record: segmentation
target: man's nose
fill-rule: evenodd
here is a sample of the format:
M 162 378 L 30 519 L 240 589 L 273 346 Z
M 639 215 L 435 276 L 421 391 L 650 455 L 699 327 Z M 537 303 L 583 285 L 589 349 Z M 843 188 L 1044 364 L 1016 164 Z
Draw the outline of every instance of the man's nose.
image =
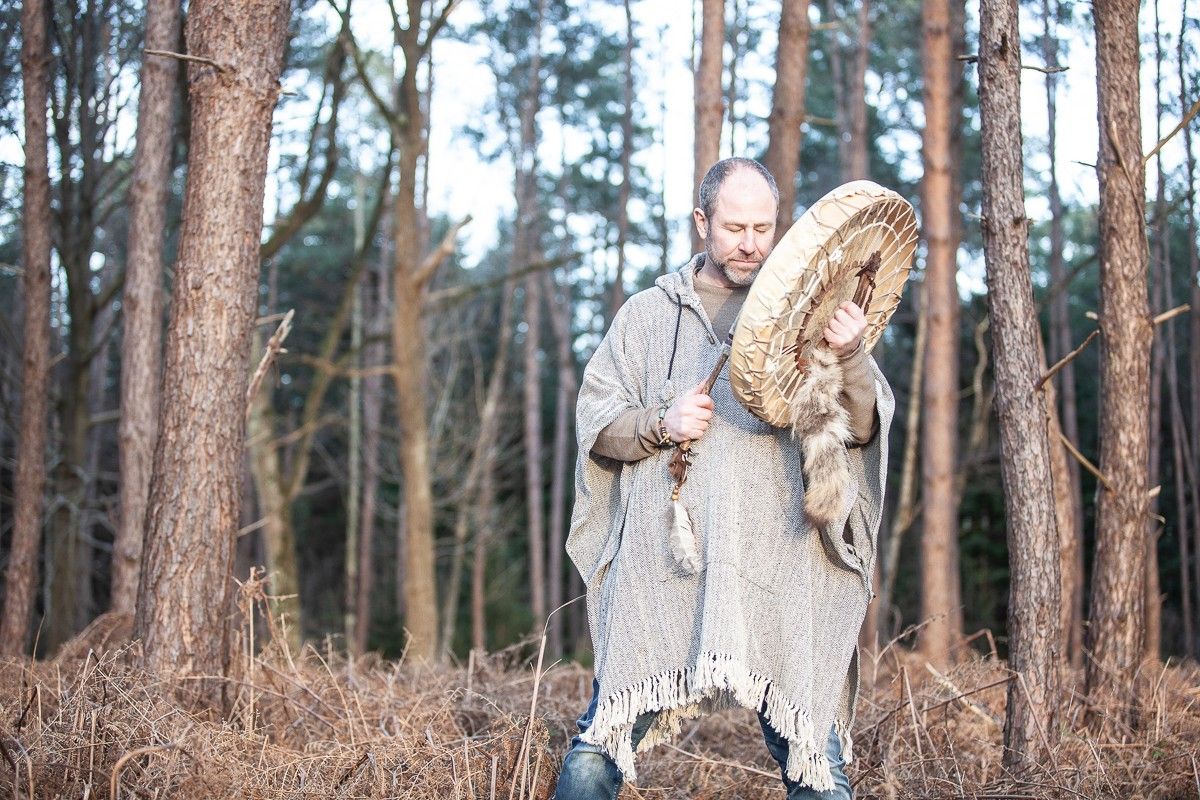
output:
M 739 245 L 742 252 L 748 254 L 755 252 L 756 246 L 755 234 L 753 229 L 747 228 L 743 232 Z

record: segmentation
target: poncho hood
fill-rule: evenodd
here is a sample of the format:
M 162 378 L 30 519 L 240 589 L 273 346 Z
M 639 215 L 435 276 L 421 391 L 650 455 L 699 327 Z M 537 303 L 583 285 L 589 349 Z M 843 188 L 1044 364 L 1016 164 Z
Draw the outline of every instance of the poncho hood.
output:
M 871 358 L 880 426 L 872 442 L 849 451 L 852 478 L 838 519 L 827 531 L 810 528 L 804 513 L 800 447 L 789 431 L 771 426 L 750 414 L 733 398 L 725 369 L 713 388 L 714 417 L 707 433 L 694 446 L 695 460 L 681 494 L 695 532 L 702 567 L 694 575 L 682 571 L 668 551 L 671 511 L 670 450 L 627 464 L 590 453 L 599 433 L 626 410 L 659 407 L 702 380 L 715 364 L 721 347 L 694 290 L 695 259 L 681 270 L 659 277 L 654 287 L 632 296 L 619 311 L 584 373 L 577 409 L 578 455 L 575 502 L 567 550 L 585 582 L 599 696 L 596 714 L 583 739 L 606 750 L 628 780 L 636 780 L 631 737 L 633 723 L 642 712 L 661 711 L 638 747 L 640 753 L 677 734 L 683 721 L 733 704 L 759 711 L 789 744 L 788 777 L 821 790 L 833 787 L 824 745 L 831 727 L 841 736 L 845 761 L 852 759 L 851 732 L 857 688 L 857 636 L 869 601 L 887 465 L 887 438 L 895 406 L 890 387 Z

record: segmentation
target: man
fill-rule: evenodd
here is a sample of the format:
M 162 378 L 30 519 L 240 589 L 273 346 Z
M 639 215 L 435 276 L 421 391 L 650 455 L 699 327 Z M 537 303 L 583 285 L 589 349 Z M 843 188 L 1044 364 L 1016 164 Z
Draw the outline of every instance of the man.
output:
M 622 307 L 586 369 L 577 408 L 580 453 L 574 511 L 567 549 L 585 581 L 596 668 L 593 697 L 561 769 L 556 800 L 615 799 L 623 779 L 634 779 L 633 753 L 674 736 L 684 720 L 733 704 L 756 709 L 767 747 L 780 766 L 788 798 L 851 798 L 844 771 L 857 684 L 857 635 L 868 601 L 886 465 L 886 436 L 894 404 L 887 382 L 861 348 L 866 316 L 854 303 L 843 303 L 822 334 L 844 370 L 841 403 L 850 415 L 852 482 L 833 530 L 812 530 L 804 515 L 800 448 L 790 431 L 773 427 L 750 414 L 734 399 L 724 370 L 707 396 L 702 381 L 715 364 L 723 341 L 773 243 L 778 192 L 768 170 L 750 159 L 728 159 L 713 165 L 701 184 L 694 220 L 705 247 L 682 271 L 660 277 L 654 287 L 634 296 Z M 694 462 L 681 494 L 700 551 L 700 570 L 681 569 L 668 547 L 673 481 L 667 470 L 673 446 L 694 441 Z

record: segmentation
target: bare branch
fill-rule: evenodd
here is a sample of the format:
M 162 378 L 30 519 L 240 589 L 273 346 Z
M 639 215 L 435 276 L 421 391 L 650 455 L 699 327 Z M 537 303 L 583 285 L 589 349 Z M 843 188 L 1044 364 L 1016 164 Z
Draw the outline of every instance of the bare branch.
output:
M 414 275 L 414 280 L 418 287 L 422 287 L 426 285 L 446 258 L 454 252 L 456 243 L 456 238 L 460 229 L 471 221 L 473 217 L 469 214 L 458 222 L 452 225 L 447 231 L 438 247 L 426 256 Z
M 528 275 L 554 269 L 568 263 L 577 258 L 577 254 L 572 253 L 552 259 L 536 261 L 525 265 L 511 272 L 496 276 L 487 280 L 475 282 L 469 282 L 431 292 L 427 297 L 427 306 L 438 306 L 458 302 L 476 294 L 495 288 L 511 280 L 515 281 Z
M 1143 157 L 1143 164 L 1147 163 L 1150 159 L 1154 157 L 1165 144 L 1187 126 L 1190 122 L 1200 111 L 1200 99 L 1197 99 L 1177 125 L 1164 137 L 1160 140 L 1152 150 Z
M 283 352 L 282 343 L 290 331 L 294 308 L 287 313 L 274 334 L 267 343 L 264 353 L 247 389 L 245 398 L 247 407 L 246 413 L 249 417 L 251 402 L 257 393 L 272 362 L 279 353 Z
M 207 58 L 193 55 L 168 51 L 151 49 L 146 49 L 142 51 L 146 55 L 175 58 L 181 60 L 202 63 L 213 67 L 219 71 L 224 72 L 228 70 L 226 66 Z
M 431 21 L 424 41 L 420 46 L 420 50 L 423 55 L 427 53 L 432 43 L 438 34 L 445 25 L 451 12 L 458 4 L 459 0 L 447 0 L 445 5 L 437 16 Z
M 1040 390 L 1047 380 L 1048 380 L 1082 352 L 1100 333 L 1099 329 L 1094 329 L 1085 339 L 1082 344 L 1062 358 L 1051 367 L 1043 374 L 1035 385 L 1034 391 Z

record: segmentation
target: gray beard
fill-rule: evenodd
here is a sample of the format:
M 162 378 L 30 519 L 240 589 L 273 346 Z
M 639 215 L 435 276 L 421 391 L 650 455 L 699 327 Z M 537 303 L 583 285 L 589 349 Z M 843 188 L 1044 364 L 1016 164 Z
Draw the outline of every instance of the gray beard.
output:
M 705 254 L 705 259 L 713 264 L 730 283 L 740 287 L 748 287 L 752 284 L 761 270 L 762 263 L 746 278 L 739 277 L 730 270 L 727 263 L 717 259 L 706 247 Z

